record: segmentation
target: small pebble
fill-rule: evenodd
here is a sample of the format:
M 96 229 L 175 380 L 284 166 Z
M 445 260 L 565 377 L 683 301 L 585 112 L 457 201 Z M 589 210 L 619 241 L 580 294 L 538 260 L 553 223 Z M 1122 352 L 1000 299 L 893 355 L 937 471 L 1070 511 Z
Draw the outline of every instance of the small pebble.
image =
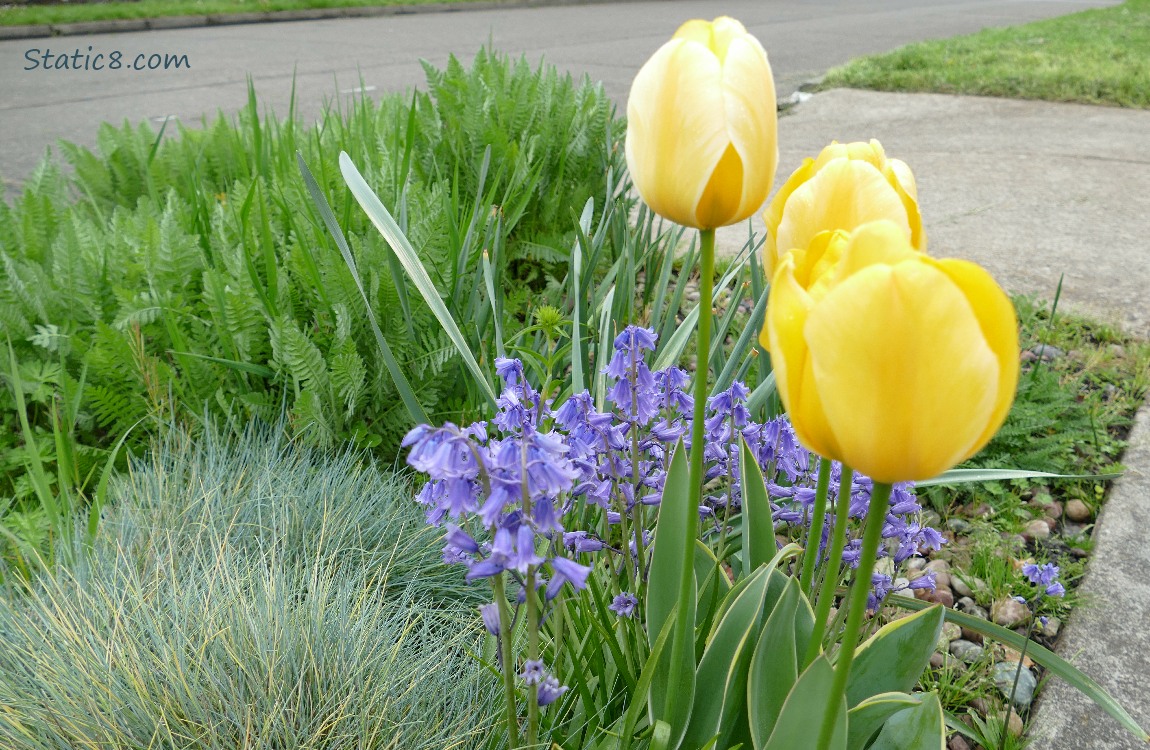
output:
M 955 517 L 946 520 L 946 528 L 956 534 L 969 534 L 973 529 L 972 524 L 964 519 Z
M 952 642 L 949 647 L 950 654 L 961 661 L 967 663 L 973 663 L 979 660 L 983 655 L 984 651 L 981 645 L 965 640 L 960 639 Z
M 1030 540 L 1045 539 L 1049 537 L 1051 532 L 1050 528 L 1045 518 L 1032 520 L 1026 524 L 1023 536 Z
M 943 653 L 948 652 L 950 643 L 961 638 L 962 633 L 961 629 L 957 624 L 949 622 L 945 622 L 941 631 L 938 642 L 936 646 L 936 651 Z
M 948 561 L 943 559 L 934 559 L 925 565 L 925 569 L 931 571 L 938 573 L 950 573 L 950 565 Z
M 1060 631 L 1061 623 L 1060 619 L 1056 617 L 1046 617 L 1044 622 L 1040 620 L 1039 625 L 1039 629 L 1042 635 L 1048 638 L 1053 638 L 1057 637 Z
M 1026 709 L 1033 700 L 1037 682 L 1030 670 L 1025 668 L 1018 670 L 1018 662 L 997 662 L 993 667 L 992 674 L 993 680 L 1004 697 L 1009 699 L 1013 688 L 1013 703 L 1019 709 Z M 1016 675 L 1018 679 L 1017 688 L 1013 687 Z
M 967 741 L 959 734 L 954 734 L 947 742 L 947 750 L 971 750 L 971 747 Z
M 1026 605 L 1011 598 L 1004 598 L 995 602 L 991 609 L 991 617 L 996 624 L 1006 628 L 1013 628 L 1026 623 L 1030 617 L 1030 611 Z
M 1060 357 L 1064 356 L 1065 352 L 1057 347 L 1050 345 L 1039 344 L 1029 350 L 1034 356 L 1048 362 Z
M 1071 521 L 1078 523 L 1086 523 L 1090 521 L 1092 516 L 1090 508 L 1082 501 L 1078 499 L 1073 499 L 1066 504 L 1065 511 L 1066 517 Z

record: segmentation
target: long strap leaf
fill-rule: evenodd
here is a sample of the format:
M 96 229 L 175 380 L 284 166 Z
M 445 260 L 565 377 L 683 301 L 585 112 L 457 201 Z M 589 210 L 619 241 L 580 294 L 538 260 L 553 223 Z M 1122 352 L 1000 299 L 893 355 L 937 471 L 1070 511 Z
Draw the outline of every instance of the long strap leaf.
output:
M 394 356 L 378 324 L 349 247 L 322 190 L 311 173 L 301 153 L 297 152 L 297 160 L 302 176 L 314 202 L 324 222 L 335 241 L 352 275 L 354 281 L 364 301 L 369 323 L 377 342 L 383 360 L 412 419 L 419 424 L 427 424 L 429 420 L 421 405 L 418 401 L 410 384 Z M 397 284 L 402 283 L 402 279 L 396 279 Z
M 1045 478 L 1083 480 L 1110 480 L 1119 478 L 1121 473 L 1097 474 L 1092 475 L 1084 474 L 1072 475 L 1013 469 L 952 469 L 936 477 L 915 483 L 916 487 L 922 487 L 938 485 L 952 485 L 976 482 L 1001 481 L 1013 479 Z
M 496 394 L 487 376 L 478 364 L 460 329 L 448 310 L 414 249 L 393 218 L 364 179 L 345 151 L 340 153 L 341 172 L 353 195 L 367 214 L 369 218 L 393 249 L 427 305 L 443 327 L 493 408 L 496 404 Z

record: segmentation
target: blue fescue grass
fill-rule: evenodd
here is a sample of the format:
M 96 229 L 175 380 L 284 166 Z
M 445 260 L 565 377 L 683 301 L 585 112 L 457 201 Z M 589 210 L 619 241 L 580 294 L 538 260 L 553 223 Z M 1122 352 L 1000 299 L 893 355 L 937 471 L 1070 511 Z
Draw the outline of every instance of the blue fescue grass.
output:
M 352 454 L 319 454 L 258 430 L 237 442 L 209 436 L 194 441 L 175 430 L 119 482 L 91 553 L 22 589 L 10 582 L 0 602 L 0 746 L 13 749 L 76 747 L 287 748 L 446 748 L 484 745 L 496 710 L 495 684 L 475 663 L 472 654 L 481 642 L 473 605 L 456 573 L 440 564 L 435 530 L 424 527 L 403 478 L 365 466 Z

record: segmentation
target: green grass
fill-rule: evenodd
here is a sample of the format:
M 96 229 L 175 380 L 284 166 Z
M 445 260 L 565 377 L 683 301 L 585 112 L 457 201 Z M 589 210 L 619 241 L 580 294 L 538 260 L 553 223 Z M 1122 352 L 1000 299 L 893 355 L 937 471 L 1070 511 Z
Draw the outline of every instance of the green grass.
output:
M 360 456 L 303 449 L 270 430 L 252 429 L 241 440 L 223 440 L 210 430 L 196 440 L 180 430 L 170 430 L 147 459 L 115 482 L 114 498 L 91 552 L 27 585 L 0 586 L 0 706 L 0 746 L 11 750 L 92 747 L 120 750 L 153 747 L 219 750 L 242 748 L 339 748 L 436 750 L 483 746 L 498 708 L 497 683 L 474 661 L 484 639 L 475 613 L 476 595 L 465 590 L 460 571 L 441 565 L 437 530 L 426 526 L 405 480 L 365 465 Z
M 1128 0 L 1120 6 L 1086 11 L 1015 27 L 988 29 L 972 35 L 913 44 L 889 53 L 861 58 L 828 72 L 822 88 L 849 87 L 884 90 L 966 94 L 1150 108 L 1150 0 Z
M 67 23 L 152 18 L 170 16 L 191 16 L 330 8 L 380 6 L 414 6 L 446 2 L 464 3 L 475 0 L 137 0 L 29 6 L 17 5 L 0 6 L 0 25 L 62 24 Z

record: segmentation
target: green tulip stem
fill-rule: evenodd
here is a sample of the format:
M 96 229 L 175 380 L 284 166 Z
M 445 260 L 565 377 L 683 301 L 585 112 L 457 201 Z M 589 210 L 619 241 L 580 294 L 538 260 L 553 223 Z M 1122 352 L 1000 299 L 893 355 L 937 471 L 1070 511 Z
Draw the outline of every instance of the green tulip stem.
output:
M 800 586 L 802 590 L 809 598 L 812 594 L 814 572 L 825 523 L 826 506 L 832 463 L 829 459 L 820 457 L 816 492 L 812 513 L 810 528 L 803 556 L 800 580 Z
M 824 578 L 815 604 L 814 627 L 803 663 L 805 670 L 818 654 L 825 636 L 827 622 L 834 597 L 834 593 L 839 580 L 847 526 L 849 521 L 849 515 L 853 470 L 844 465 L 841 472 L 839 489 L 835 504 L 835 515 L 832 537 L 827 549 L 828 559 L 826 565 Z
M 683 698 L 678 695 L 684 667 L 694 669 L 694 664 L 684 666 L 682 656 L 693 639 L 692 624 L 684 613 L 689 610 L 687 603 L 694 594 L 693 544 L 698 532 L 699 517 L 698 512 L 702 497 L 706 404 L 708 394 L 709 356 L 711 336 L 715 233 L 713 229 L 700 229 L 700 281 L 699 312 L 696 345 L 696 359 L 691 448 L 689 456 L 689 491 L 688 516 L 686 520 L 687 558 L 683 560 L 671 660 L 664 719 L 681 714 Z
M 872 585 L 871 581 L 891 493 L 891 484 L 875 482 L 867 514 L 859 563 L 850 587 L 847 617 L 842 644 L 836 662 L 832 687 L 827 703 L 817 746 L 817 750 L 825 750 L 829 748 L 841 702 L 846 700 L 845 693 L 863 622 Z
M 505 716 L 508 734 L 508 750 L 517 750 L 520 746 L 515 687 L 515 667 L 512 651 L 511 613 L 506 594 L 504 575 L 499 574 L 492 577 L 492 587 L 499 614 L 499 636 L 505 697 Z

